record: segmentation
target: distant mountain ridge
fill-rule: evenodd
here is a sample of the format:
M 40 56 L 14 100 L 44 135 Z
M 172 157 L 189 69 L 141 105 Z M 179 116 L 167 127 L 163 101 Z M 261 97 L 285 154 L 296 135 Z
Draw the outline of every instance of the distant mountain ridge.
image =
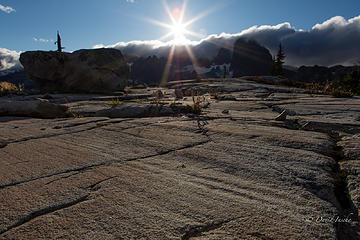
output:
M 291 78 L 297 81 L 302 82 L 310 82 L 322 84 L 326 84 L 327 82 L 331 82 L 338 79 L 343 79 L 346 75 L 354 70 L 359 69 L 359 66 L 343 66 L 340 65 L 331 67 L 317 66 L 302 66 L 297 70 L 295 74 L 293 72 L 293 76 L 288 76 Z
M 223 67 L 231 65 L 227 75 L 228 76 L 238 77 L 248 75 L 269 75 L 270 73 L 272 56 L 270 51 L 253 40 L 248 40 L 244 38 L 238 38 L 236 42 L 220 38 L 209 40 L 188 48 L 184 46 L 176 46 L 173 54 L 172 63 L 170 66 L 168 80 L 180 80 L 200 77 L 204 78 L 209 77 L 223 77 Z M 131 66 L 131 79 L 140 82 L 151 84 L 158 84 L 163 76 L 170 52 L 170 47 L 149 48 L 149 46 L 129 45 L 124 47 L 116 47 L 122 51 Z M 322 84 L 341 78 L 354 69 L 356 67 L 338 66 L 329 67 L 319 66 L 302 66 L 298 68 L 284 65 L 284 76 L 300 82 L 314 82 Z M 36 86 L 25 74 L 20 64 L 15 64 L 11 68 L 1 71 L 0 69 L 0 81 L 7 81 L 16 84 L 23 83 L 26 88 L 32 88 Z M 193 59 L 189 56 L 188 49 L 196 58 L 197 66 L 194 68 Z M 211 56 L 211 58 L 203 57 L 205 56 Z M 235 46 L 235 55 L 234 52 L 234 44 Z

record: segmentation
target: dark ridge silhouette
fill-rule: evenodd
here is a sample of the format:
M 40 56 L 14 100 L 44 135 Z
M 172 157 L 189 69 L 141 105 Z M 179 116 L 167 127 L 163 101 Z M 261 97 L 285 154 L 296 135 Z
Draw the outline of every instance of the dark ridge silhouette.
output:
M 231 68 L 234 77 L 248 76 L 263 75 L 269 75 L 271 71 L 272 67 L 272 57 L 268 49 L 262 46 L 253 40 L 238 39 L 234 44 L 233 57 L 231 63 Z

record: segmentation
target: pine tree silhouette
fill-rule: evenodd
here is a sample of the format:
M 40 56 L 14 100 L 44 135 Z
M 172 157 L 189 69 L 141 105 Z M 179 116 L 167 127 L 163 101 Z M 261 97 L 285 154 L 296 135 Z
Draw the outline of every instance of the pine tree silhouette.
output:
M 64 49 L 64 47 L 62 47 L 61 42 L 61 38 L 58 30 L 57 33 L 57 41 L 54 43 L 57 44 L 58 49 L 57 50 L 58 52 L 62 52 L 62 49 Z
M 273 59 L 272 75 L 282 75 L 283 73 L 283 66 L 285 58 L 286 57 L 283 50 L 282 44 L 280 42 L 278 52 L 276 56 L 277 57 Z

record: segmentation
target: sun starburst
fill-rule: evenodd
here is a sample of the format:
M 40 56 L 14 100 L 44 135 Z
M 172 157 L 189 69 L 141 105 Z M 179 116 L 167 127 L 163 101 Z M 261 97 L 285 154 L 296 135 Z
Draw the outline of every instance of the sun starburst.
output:
M 198 33 L 193 32 L 188 29 L 192 24 L 204 17 L 217 8 L 209 9 L 206 11 L 189 20 L 184 22 L 186 8 L 187 6 L 187 0 L 184 0 L 181 9 L 178 8 L 170 9 L 166 1 L 167 0 L 163 0 L 163 4 L 166 11 L 170 19 L 171 24 L 165 23 L 157 20 L 151 19 L 145 19 L 152 23 L 169 29 L 169 32 L 163 36 L 158 39 L 161 41 L 173 37 L 173 39 L 167 42 L 172 45 L 169 54 L 163 75 L 162 79 L 161 84 L 165 85 L 168 80 L 172 64 L 173 59 L 175 54 L 175 48 L 180 45 L 183 45 L 185 50 L 188 54 L 194 66 L 198 66 L 196 58 L 191 49 L 188 45 L 192 42 L 185 36 L 193 36 L 202 39 L 204 36 Z
M 209 14 L 210 12 L 209 10 L 204 12 L 193 18 L 188 21 L 184 22 L 185 13 L 187 5 L 187 0 L 184 0 L 183 4 L 181 9 L 175 8 L 171 10 L 165 0 L 163 0 L 163 4 L 166 11 L 170 19 L 171 24 L 152 19 L 145 19 L 149 22 L 163 27 L 169 29 L 169 32 L 163 36 L 158 39 L 161 40 L 166 40 L 173 36 L 173 40 L 168 41 L 174 45 L 183 45 L 187 44 L 191 41 L 185 36 L 193 36 L 199 38 L 203 38 L 204 36 L 189 30 L 190 25 Z

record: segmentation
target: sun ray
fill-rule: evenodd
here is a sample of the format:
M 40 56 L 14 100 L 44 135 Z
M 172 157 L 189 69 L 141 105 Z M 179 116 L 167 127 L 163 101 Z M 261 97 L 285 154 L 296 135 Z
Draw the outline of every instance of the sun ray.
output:
M 185 48 L 193 64 L 194 68 L 199 66 L 196 58 L 192 51 L 188 45 L 185 45 Z
M 219 10 L 219 9 L 224 7 L 226 5 L 222 3 L 223 4 L 218 4 L 214 6 L 213 7 L 206 10 L 195 17 L 184 23 L 185 28 L 186 27 L 203 18 L 215 11 Z
M 165 9 L 171 20 L 173 24 L 176 24 L 176 21 L 172 14 L 166 1 L 164 0 L 162 1 Z
M 183 22 L 184 17 L 187 5 L 187 0 L 184 0 L 180 15 L 179 20 L 178 22 L 181 23 Z
M 214 9 L 210 9 L 206 11 L 205 11 L 197 16 L 186 22 L 184 24 L 185 27 L 190 25 L 206 16 L 212 12 L 213 10 Z
M 173 32 L 170 32 L 166 34 L 159 38 L 158 40 L 162 41 L 163 40 L 168 38 L 173 35 Z
M 185 29 L 185 33 L 189 35 L 191 35 L 201 39 L 202 38 L 206 37 L 205 36 L 199 33 L 192 32 L 192 31 Z
M 175 49 L 175 45 L 174 44 L 171 48 L 167 62 L 165 66 L 164 72 L 162 78 L 160 86 L 166 86 L 167 82 L 168 82 L 170 69 L 172 62 L 172 61 L 174 54 Z
M 149 22 L 155 25 L 157 25 L 167 28 L 171 29 L 172 27 L 172 25 L 166 23 L 153 19 L 143 17 L 144 20 Z

